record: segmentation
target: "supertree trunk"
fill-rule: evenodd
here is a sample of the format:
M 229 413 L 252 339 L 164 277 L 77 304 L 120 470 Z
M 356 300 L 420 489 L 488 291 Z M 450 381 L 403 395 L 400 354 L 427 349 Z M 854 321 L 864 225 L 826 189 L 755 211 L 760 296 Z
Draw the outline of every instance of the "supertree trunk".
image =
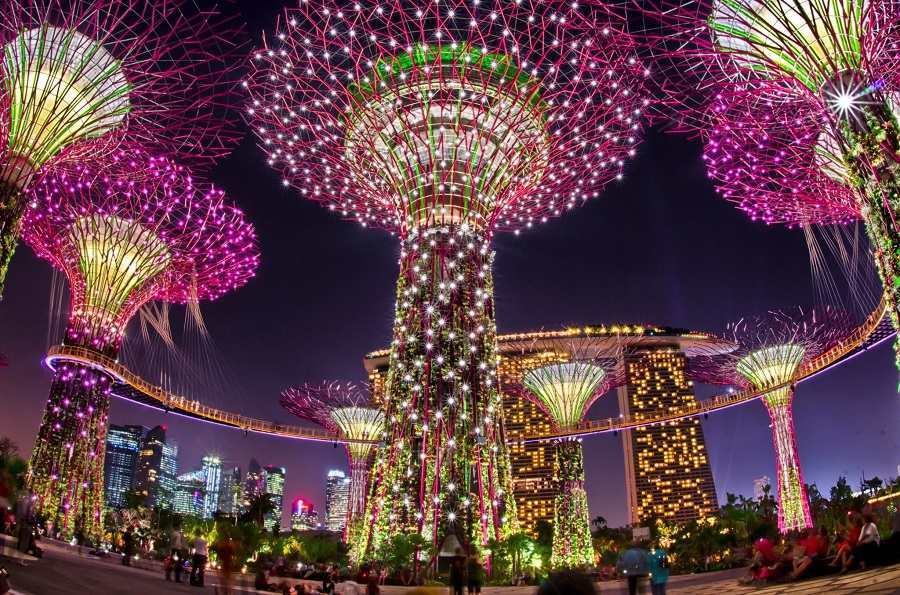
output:
M 554 507 L 554 529 L 551 556 L 551 568 L 575 568 L 592 566 L 594 562 L 594 554 L 592 538 L 589 525 L 589 514 L 584 479 L 583 451 L 581 443 L 575 440 L 565 440 L 557 442 L 556 453 L 556 478 L 559 488 Z
M 365 513 L 365 505 L 366 493 L 368 486 L 368 466 L 367 461 L 352 460 L 350 467 L 351 480 L 347 514 L 347 520 L 346 527 L 349 528 L 352 524 L 354 520 Z
M 877 266 L 888 300 L 888 311 L 895 329 L 900 330 L 900 129 L 897 118 L 886 101 L 875 99 L 879 94 L 875 92 L 869 101 L 854 108 L 840 120 L 839 129 L 845 145 L 844 158 L 853 181 L 860 190 L 857 194 L 861 213 L 874 254 Z M 900 342 L 895 342 L 895 361 L 900 369 Z
M 770 417 L 776 460 L 776 471 L 778 486 L 778 520 L 779 530 L 783 533 L 790 531 L 812 527 L 812 523 L 807 495 L 800 464 L 793 421 L 792 410 L 793 390 L 785 387 L 765 396 L 764 401 Z
M 368 515 L 371 525 L 367 553 L 372 556 L 397 532 L 416 532 L 438 549 L 448 534 L 454 534 L 464 546 L 479 549 L 492 539 L 501 537 L 516 527 L 507 452 L 502 435 L 502 411 L 496 373 L 497 352 L 491 268 L 492 256 L 488 239 L 463 225 L 414 231 L 402 244 L 393 342 L 386 391 L 386 408 L 389 437 L 386 445 L 379 450 L 372 476 Z
M 103 372 L 72 362 L 59 363 L 54 374 L 49 397 L 30 463 L 27 484 L 34 498 L 35 511 L 43 520 L 51 522 L 68 539 L 79 529 L 96 544 L 104 534 L 102 512 L 104 483 L 103 470 L 108 417 L 111 378 Z

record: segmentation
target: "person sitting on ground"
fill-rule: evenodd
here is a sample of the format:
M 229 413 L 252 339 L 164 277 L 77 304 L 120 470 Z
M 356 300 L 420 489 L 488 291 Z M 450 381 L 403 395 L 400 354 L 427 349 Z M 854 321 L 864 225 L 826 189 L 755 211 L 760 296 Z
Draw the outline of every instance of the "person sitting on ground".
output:
M 886 539 L 882 540 L 880 547 L 883 560 L 887 563 L 892 563 L 900 561 L 900 506 L 894 513 L 891 520 L 891 533 Z
M 793 569 L 790 578 L 795 580 L 811 572 L 813 565 L 825 555 L 829 546 L 828 543 L 827 533 L 823 536 L 820 531 L 809 528 L 806 532 L 806 537 L 800 542 L 803 546 L 804 552 L 803 556 L 794 560 Z
M 779 561 L 778 556 L 775 550 L 775 544 L 766 537 L 762 537 L 753 544 L 753 556 L 749 567 L 747 576 L 739 579 L 739 584 L 749 584 L 758 581 L 764 581 L 769 577 Z
M 335 589 L 335 576 L 331 571 L 327 571 L 322 581 L 322 586 L 318 590 L 318 592 L 330 595 L 334 593 Z
M 858 514 L 854 514 L 851 521 L 851 525 L 846 538 L 838 545 L 836 555 L 830 566 L 835 567 L 842 567 L 846 566 L 851 555 L 858 542 L 863 525 L 863 521 L 862 516 Z
M 861 531 L 859 540 L 847 562 L 842 569 L 842 573 L 847 571 L 855 562 L 859 563 L 860 568 L 864 570 L 875 563 L 880 542 L 880 535 L 877 526 L 874 521 L 874 516 L 870 513 L 864 515 L 864 524 Z
M 597 591 L 594 582 L 588 575 L 572 571 L 562 571 L 550 574 L 546 580 L 539 587 L 536 595 L 596 595 Z

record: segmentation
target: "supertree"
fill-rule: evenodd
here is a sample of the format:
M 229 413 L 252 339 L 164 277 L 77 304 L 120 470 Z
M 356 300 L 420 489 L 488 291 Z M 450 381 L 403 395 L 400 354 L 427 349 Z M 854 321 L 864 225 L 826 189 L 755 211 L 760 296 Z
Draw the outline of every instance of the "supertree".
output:
M 64 343 L 116 358 L 129 319 L 149 300 L 183 303 L 215 298 L 244 284 L 254 274 L 258 261 L 254 229 L 239 210 L 229 204 L 220 189 L 196 186 L 188 171 L 166 158 L 155 157 L 136 146 L 119 149 L 98 164 L 75 166 L 64 172 L 47 171 L 32 183 L 26 195 L 29 205 L 25 215 L 24 239 L 36 253 L 66 275 L 70 291 L 70 306 Z M 55 363 L 50 394 L 29 467 L 28 484 L 35 497 L 36 510 L 70 535 L 77 527 L 90 537 L 100 538 L 102 526 L 103 461 L 112 375 L 100 368 L 66 359 Z
M 646 73 L 631 52 L 631 41 L 614 15 L 569 3 L 535 1 L 360 2 L 345 5 L 329 0 L 313 0 L 286 11 L 274 34 L 252 58 L 248 117 L 272 166 L 281 173 L 284 184 L 365 226 L 382 227 L 401 238 L 400 268 L 385 409 L 390 436 L 376 458 L 367 508 L 371 523 L 367 551 L 376 552 L 393 531 L 417 532 L 437 549 L 450 534 L 475 549 L 516 529 L 515 514 L 496 378 L 497 353 L 494 314 L 491 241 L 495 232 L 531 226 L 599 194 L 602 185 L 621 176 L 625 160 L 634 153 L 640 130 L 639 119 L 647 102 L 641 91 Z
M 527 371 L 522 380 L 525 390 L 521 394 L 538 405 L 547 415 L 555 429 L 572 428 L 583 420 L 593 403 L 606 392 L 623 381 L 624 374 L 618 341 L 611 337 L 560 337 L 553 340 L 546 356 L 555 362 Z M 555 480 L 560 488 L 554 502 L 554 527 L 551 557 L 551 567 L 588 567 L 594 564 L 594 554 L 585 484 L 583 452 L 580 440 L 572 438 L 556 440 Z
M 345 538 L 350 534 L 349 530 L 364 513 L 369 470 L 375 443 L 383 440 L 386 433 L 384 414 L 376 405 L 372 404 L 369 391 L 364 387 L 351 383 L 332 382 L 320 385 L 304 385 L 286 389 L 281 394 L 280 404 L 290 413 L 318 424 L 333 432 L 346 440 L 345 445 L 349 462 L 351 479 Z
M 653 0 L 641 5 L 647 25 L 643 33 L 646 46 L 669 82 L 671 112 L 686 129 L 709 131 L 713 150 L 734 163 L 710 170 L 727 196 L 764 221 L 804 225 L 860 218 L 864 222 L 889 302 L 889 312 L 896 328 L 900 323 L 900 236 L 898 232 L 900 205 L 900 136 L 894 103 L 900 81 L 900 4 L 894 0 L 709 0 L 696 2 Z M 723 129 L 731 141 L 722 143 Z M 838 192 L 819 191 L 824 187 Z
M 114 149 L 119 140 L 140 141 L 186 164 L 203 165 L 226 153 L 242 136 L 231 106 L 238 105 L 233 96 L 237 87 L 235 73 L 244 44 L 240 30 L 216 10 L 201 10 L 184 0 L 1 0 L 0 5 L 0 44 L 2 48 L 0 130 L 0 293 L 17 241 L 24 208 L 23 194 L 40 168 L 92 158 Z
M 794 394 L 793 378 L 800 368 L 846 338 L 854 326 L 852 318 L 844 311 L 827 307 L 818 309 L 783 311 L 773 311 L 761 316 L 745 318 L 728 325 L 724 338 L 734 342 L 739 348 L 729 353 L 695 358 L 693 364 L 697 379 L 704 382 L 729 384 L 760 390 L 773 387 L 761 397 L 770 417 L 775 456 L 779 504 L 778 511 L 778 525 L 782 533 L 812 526 L 808 500 L 801 470 L 793 421 L 792 405 Z

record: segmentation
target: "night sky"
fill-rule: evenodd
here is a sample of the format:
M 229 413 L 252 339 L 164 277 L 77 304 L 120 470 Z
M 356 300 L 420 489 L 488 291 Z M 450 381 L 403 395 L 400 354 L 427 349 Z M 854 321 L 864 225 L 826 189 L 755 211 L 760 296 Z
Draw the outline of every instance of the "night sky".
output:
M 648 323 L 720 332 L 730 320 L 771 309 L 815 304 L 815 291 L 803 232 L 755 223 L 715 194 L 703 171 L 698 143 L 651 130 L 622 181 L 608 188 L 600 198 L 534 229 L 496 237 L 495 283 L 498 330 L 504 332 L 593 323 Z M 256 278 L 240 290 L 202 308 L 232 388 L 224 392 L 206 390 L 190 396 L 220 407 L 288 423 L 294 420 L 278 407 L 278 391 L 292 384 L 333 379 L 365 380 L 362 354 L 390 343 L 398 250 L 396 237 L 346 221 L 283 188 L 248 135 L 240 147 L 209 176 L 243 208 L 257 228 L 263 261 Z M 861 476 L 896 476 L 900 462 L 900 412 L 891 345 L 887 343 L 799 387 L 794 408 L 800 456 L 807 481 L 826 491 L 843 474 L 856 486 Z M 0 435 L 10 436 L 27 456 L 39 427 L 49 384 L 49 372 L 40 365 L 46 349 L 51 268 L 22 245 L 12 264 L 5 298 L 0 304 L 0 349 L 11 363 L 0 371 Z M 180 445 L 180 470 L 191 470 L 206 452 L 216 452 L 245 471 L 249 458 L 287 467 L 286 504 L 298 495 L 324 509 L 324 478 L 328 468 L 347 468 L 343 448 L 242 434 L 115 400 L 109 416 L 113 424 L 168 424 L 170 437 Z M 752 479 L 765 475 L 774 479 L 774 461 L 765 407 L 755 402 L 712 415 L 703 425 L 720 500 L 729 492 L 752 494 Z M 590 514 L 605 516 L 612 527 L 626 523 L 623 456 L 620 437 L 605 435 L 584 440 Z M 245 0 L 243 16 L 257 40 L 262 29 L 272 29 L 277 3 L 265 8 Z M 604 418 L 617 413 L 613 393 L 599 400 L 591 415 Z

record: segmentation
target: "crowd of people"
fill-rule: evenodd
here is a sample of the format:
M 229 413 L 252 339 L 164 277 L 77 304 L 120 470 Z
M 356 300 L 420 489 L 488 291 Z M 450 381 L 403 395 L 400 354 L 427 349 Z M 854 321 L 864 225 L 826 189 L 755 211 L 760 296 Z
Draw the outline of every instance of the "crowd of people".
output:
M 900 510 L 892 516 L 891 534 L 883 540 L 872 514 L 852 513 L 847 526 L 831 534 L 824 527 L 807 529 L 778 540 L 762 538 L 754 542 L 752 559 L 747 576 L 740 581 L 746 584 L 761 584 L 779 581 L 800 579 L 834 572 L 845 573 L 854 569 L 863 569 L 900 560 Z

